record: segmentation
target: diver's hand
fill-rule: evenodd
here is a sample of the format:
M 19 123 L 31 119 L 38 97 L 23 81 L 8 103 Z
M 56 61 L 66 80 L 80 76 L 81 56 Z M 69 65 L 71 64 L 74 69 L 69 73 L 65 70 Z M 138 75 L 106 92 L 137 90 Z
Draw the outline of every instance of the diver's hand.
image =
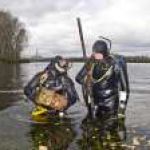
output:
M 120 107 L 121 109 L 125 109 L 126 108 L 127 94 L 125 91 L 120 91 L 119 94 Z
M 64 117 L 64 112 L 60 111 L 62 112 L 59 112 L 59 117 L 62 118 Z
M 119 91 L 119 100 L 122 101 L 126 102 L 127 96 L 127 92 L 125 91 Z

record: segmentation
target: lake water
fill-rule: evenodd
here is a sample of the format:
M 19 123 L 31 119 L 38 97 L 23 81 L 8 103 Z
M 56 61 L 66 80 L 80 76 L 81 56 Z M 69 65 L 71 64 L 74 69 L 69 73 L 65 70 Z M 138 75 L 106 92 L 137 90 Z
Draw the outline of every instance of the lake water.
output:
M 30 121 L 30 113 L 34 105 L 30 102 L 27 102 L 26 99 L 22 93 L 22 89 L 27 82 L 31 79 L 33 75 L 44 68 L 48 63 L 32 63 L 28 64 L 14 65 L 4 64 L 0 64 L 1 71 L 0 76 L 0 150 L 40 150 L 44 149 L 53 150 L 101 150 L 115 149 L 124 150 L 129 149 L 146 150 L 150 149 L 150 97 L 150 64 L 128 64 L 128 70 L 130 79 L 131 93 L 127 109 L 126 116 L 126 120 L 117 120 L 112 118 L 104 122 L 99 123 L 98 121 L 88 122 L 86 117 L 87 111 L 84 105 L 82 97 L 80 85 L 76 84 L 76 87 L 81 98 L 81 102 L 79 102 L 73 106 L 68 111 L 68 117 L 71 119 L 59 121 L 52 124 L 38 124 Z M 79 70 L 82 64 L 74 64 L 72 69 L 70 71 L 70 76 L 73 78 Z

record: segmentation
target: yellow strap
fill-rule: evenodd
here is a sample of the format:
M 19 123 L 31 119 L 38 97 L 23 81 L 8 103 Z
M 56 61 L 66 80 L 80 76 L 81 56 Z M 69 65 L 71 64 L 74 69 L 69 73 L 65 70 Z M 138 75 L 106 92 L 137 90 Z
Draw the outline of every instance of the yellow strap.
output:
M 43 73 L 40 77 L 40 84 L 42 84 L 47 80 L 48 76 L 47 72 Z

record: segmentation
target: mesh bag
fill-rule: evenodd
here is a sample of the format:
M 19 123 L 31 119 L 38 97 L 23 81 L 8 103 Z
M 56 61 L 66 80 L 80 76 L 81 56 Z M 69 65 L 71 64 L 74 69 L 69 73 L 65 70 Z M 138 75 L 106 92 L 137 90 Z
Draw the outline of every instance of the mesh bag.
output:
M 68 103 L 68 102 L 65 96 L 59 94 L 52 90 L 49 90 L 43 87 L 42 86 L 36 96 L 35 100 L 36 104 L 44 106 L 51 109 L 58 110 L 62 110 L 66 108 Z

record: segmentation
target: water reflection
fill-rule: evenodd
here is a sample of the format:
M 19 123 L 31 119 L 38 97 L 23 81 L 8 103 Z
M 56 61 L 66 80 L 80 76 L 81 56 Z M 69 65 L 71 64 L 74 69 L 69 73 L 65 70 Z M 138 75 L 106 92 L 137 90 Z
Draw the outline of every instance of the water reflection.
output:
M 112 150 L 110 149 L 117 150 L 125 150 L 126 146 L 125 148 L 122 144 L 126 142 L 126 134 L 125 119 L 123 118 L 118 119 L 114 118 L 110 118 L 105 120 L 96 119 L 92 120 L 88 118 L 85 118 L 82 122 L 82 124 L 73 124 L 72 125 L 71 120 L 66 122 L 66 120 L 60 120 L 54 123 L 53 120 L 51 123 L 47 124 L 32 124 L 31 127 L 31 131 L 29 132 L 29 136 L 31 136 L 32 140 L 33 150 L 86 150 Z M 77 130 L 81 130 L 82 127 L 82 131 L 79 137 Z
M 78 141 L 79 144 L 81 149 L 94 150 L 108 150 L 106 149 L 112 150 L 110 149 L 117 150 L 121 150 L 123 149 L 122 144 L 126 139 L 126 133 L 125 120 L 124 118 L 120 119 L 109 117 L 111 118 L 109 118 L 105 120 L 97 119 L 95 121 L 95 119 L 91 121 L 87 118 L 83 121 L 83 125 L 82 127 L 84 132 L 83 133 L 83 138 Z
M 62 126 L 57 125 L 57 126 L 46 124 L 48 125 L 32 125 L 31 128 L 30 137 L 31 135 L 33 145 L 32 150 L 66 150 L 68 146 L 72 141 L 75 136 L 75 134 L 73 130 L 71 125 L 64 126 L 60 125 Z
M 127 111 L 126 120 L 120 119 L 108 118 L 105 120 L 96 120 L 92 121 L 87 118 L 85 108 L 83 104 L 79 104 L 70 109 L 70 113 L 71 123 L 63 125 L 36 124 L 29 120 L 30 113 L 32 104 L 26 102 L 25 104 L 23 94 L 18 92 L 14 93 L 10 92 L 9 91 L 16 90 L 22 88 L 31 78 L 35 73 L 43 69 L 47 65 L 43 63 L 33 64 L 9 65 L 11 64 L 0 64 L 1 69 L 0 80 L 0 91 L 7 91 L 9 92 L 4 93 L 0 93 L 0 138 L 0 149 L 9 149 L 13 150 L 18 149 L 24 150 L 31 149 L 40 149 L 45 148 L 55 150 L 55 149 L 59 150 L 108 150 L 115 149 L 120 150 L 124 149 L 131 150 L 133 149 L 146 150 L 150 149 L 150 132 L 149 128 L 150 122 L 149 118 L 150 110 L 149 95 L 150 82 L 149 78 L 150 70 L 150 64 L 129 64 L 129 73 L 131 85 L 131 96 L 128 105 Z M 74 66 L 70 72 L 73 79 L 77 70 L 81 67 L 79 64 Z M 81 96 L 81 91 L 77 84 L 76 86 L 78 91 Z M 18 133 L 18 128 L 20 130 Z
M 20 78 L 20 72 L 21 74 L 20 65 L 18 64 L 8 64 L 0 63 L 0 71 L 1 69 L 0 78 L 0 90 L 6 90 L 17 89 L 23 86 L 22 85 Z
M 0 110 L 4 109 L 14 104 L 14 102 L 15 102 L 21 99 L 22 95 L 21 94 L 17 94 L 14 92 L 15 93 L 8 92 L 10 91 L 14 91 L 16 89 L 20 89 L 18 88 L 22 87 L 22 83 L 20 79 L 20 65 L 14 64 L 6 64 L 0 63 L 0 67 L 1 71 L 0 76 Z

